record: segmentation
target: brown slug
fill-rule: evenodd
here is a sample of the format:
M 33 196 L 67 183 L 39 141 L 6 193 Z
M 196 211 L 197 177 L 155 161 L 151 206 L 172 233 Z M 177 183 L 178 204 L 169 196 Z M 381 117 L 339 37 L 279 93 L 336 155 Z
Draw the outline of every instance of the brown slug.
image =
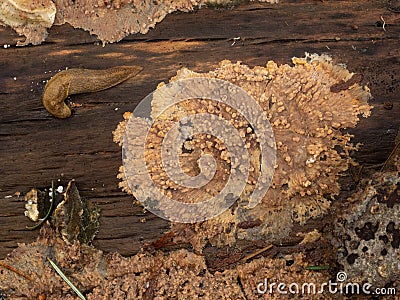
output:
M 71 114 L 71 110 L 64 101 L 68 95 L 101 91 L 112 87 L 138 74 L 143 68 L 136 66 L 119 66 L 111 68 L 100 70 L 81 69 L 77 68 L 70 69 L 59 72 L 49 80 L 45 87 L 42 100 L 43 104 L 47 111 L 57 118 L 68 118 Z

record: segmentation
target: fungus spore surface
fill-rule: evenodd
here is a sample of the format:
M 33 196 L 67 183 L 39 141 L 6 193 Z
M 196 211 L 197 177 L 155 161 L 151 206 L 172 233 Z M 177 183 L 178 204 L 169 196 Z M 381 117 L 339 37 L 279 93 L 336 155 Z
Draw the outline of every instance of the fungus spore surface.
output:
M 252 68 L 240 62 L 234 63 L 226 60 L 222 61 L 216 69 L 206 73 L 196 73 L 185 68 L 178 71 L 170 82 L 192 78 L 213 78 L 228 81 L 240 87 L 253 97 L 266 116 L 272 128 L 276 145 L 276 158 L 273 177 L 269 189 L 256 207 L 248 207 L 249 197 L 254 191 L 263 163 L 260 154 L 260 147 L 252 126 L 234 108 L 214 102 L 209 99 L 193 99 L 169 107 L 166 98 L 156 94 L 165 84 L 160 84 L 154 95 L 151 105 L 151 114 L 159 117 L 147 138 L 148 154 L 145 158 L 148 169 L 137 172 L 149 172 L 157 186 L 166 195 L 173 198 L 178 194 L 181 201 L 196 202 L 220 192 L 227 180 L 230 170 L 229 166 L 234 159 L 228 152 L 224 142 L 208 134 L 198 134 L 187 140 L 178 156 L 180 165 L 190 177 L 200 174 L 199 159 L 205 155 L 212 155 L 217 165 L 213 180 L 202 188 L 188 191 L 169 178 L 161 161 L 161 151 L 163 140 L 171 126 L 187 115 L 205 113 L 224 118 L 234 127 L 245 142 L 250 165 L 243 192 L 234 204 L 227 210 L 215 217 L 190 227 L 191 234 L 185 237 L 197 249 L 201 249 L 207 242 L 219 246 L 234 244 L 237 239 L 280 241 L 289 234 L 294 223 L 304 224 L 310 219 L 323 216 L 329 210 L 332 197 L 339 193 L 338 176 L 351 165 L 350 151 L 357 148 L 351 142 L 351 136 L 342 129 L 355 127 L 359 120 L 359 116 L 369 117 L 371 107 L 368 102 L 371 96 L 367 87 L 362 87 L 357 80 L 350 80 L 354 75 L 343 66 L 334 64 L 328 55 L 307 54 L 304 58 L 292 58 L 293 65 L 279 65 L 269 60 L 265 66 L 256 66 Z M 122 144 L 124 134 L 130 134 L 126 127 L 130 118 L 134 118 L 138 126 L 145 121 L 126 112 L 124 116 L 126 120 L 120 123 L 114 134 L 115 141 Z M 122 179 L 121 186 L 126 192 L 135 194 L 130 187 L 123 167 L 118 177 Z M 338 83 L 348 83 L 343 89 L 337 89 Z M 239 224 L 254 224 L 251 226 L 243 226 Z M 180 224 L 173 224 L 173 226 L 187 226 Z M 160 108 L 169 108 L 160 112 Z M 130 163 L 125 161 L 124 166 Z

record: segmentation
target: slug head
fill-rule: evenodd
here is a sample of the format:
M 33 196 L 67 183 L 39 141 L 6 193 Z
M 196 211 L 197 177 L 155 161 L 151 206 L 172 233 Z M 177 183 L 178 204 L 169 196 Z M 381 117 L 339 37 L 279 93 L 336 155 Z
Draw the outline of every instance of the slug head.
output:
M 64 101 L 67 97 L 70 86 L 70 82 L 66 82 L 56 85 L 50 80 L 47 84 L 44 91 L 43 98 L 43 104 L 46 109 L 54 116 L 58 118 L 67 118 L 71 116 L 71 110 L 68 106 Z

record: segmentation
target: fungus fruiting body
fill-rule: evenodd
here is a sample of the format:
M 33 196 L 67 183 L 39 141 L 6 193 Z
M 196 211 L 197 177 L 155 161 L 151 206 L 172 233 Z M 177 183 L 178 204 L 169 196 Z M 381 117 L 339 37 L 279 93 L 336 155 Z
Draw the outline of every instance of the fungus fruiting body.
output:
M 45 223 L 37 240 L 29 245 L 21 244 L 4 260 L 0 261 L 0 288 L 11 299 L 23 298 L 38 299 L 38 295 L 43 294 L 49 299 L 72 299 L 72 291 L 47 262 L 48 258 L 55 262 L 80 291 L 84 292 L 86 299 L 165 299 L 198 298 L 200 294 L 205 299 L 259 299 L 264 296 L 270 299 L 282 299 L 276 288 L 270 293 L 268 284 L 275 282 L 291 282 L 298 283 L 301 291 L 301 282 L 312 282 L 316 284 L 329 281 L 328 273 L 303 270 L 309 263 L 303 253 L 297 253 L 290 256 L 291 264 L 287 264 L 288 258 L 258 258 L 244 264 L 228 266 L 222 272 L 210 272 L 204 257 L 183 248 L 169 253 L 158 252 L 153 254 L 147 253 L 140 253 L 128 258 L 114 252 L 105 254 L 101 251 L 77 241 L 71 244 L 58 237 L 55 231 Z M 329 294 L 308 295 L 308 299 L 330 299 Z M 18 273 L 2 268 L 4 265 L 12 266 Z M 293 294 L 293 299 L 301 299 L 302 293 Z M 271 281 L 265 283 L 265 277 Z M 25 277 L 19 275 L 26 273 Z
M 0 0 L 0 23 L 11 26 L 20 34 L 26 35 L 26 42 L 19 42 L 18 45 L 25 45 L 30 43 L 35 44 L 39 44 L 47 38 L 47 33 L 46 29 L 51 27 L 54 23 L 56 12 L 56 5 L 50 0 L 36 0 L 32 1 L 24 0 Z
M 231 163 L 234 158 L 230 156 L 223 141 L 208 134 L 199 134 L 186 141 L 179 156 L 179 162 L 183 170 L 190 176 L 199 175 L 199 159 L 205 155 L 213 156 L 217 165 L 214 179 L 200 189 L 185 189 L 169 178 L 161 159 L 161 145 L 172 125 L 188 115 L 205 113 L 224 118 L 238 131 L 244 142 L 250 158 L 250 167 L 244 190 L 236 204 L 215 218 L 194 225 L 192 235 L 187 237 L 196 249 L 200 249 L 208 240 L 214 245 L 231 245 L 238 239 L 279 241 L 288 235 L 295 221 L 303 225 L 307 220 L 324 215 L 329 210 L 331 197 L 339 192 L 338 175 L 346 170 L 351 162 L 349 151 L 356 149 L 350 142 L 351 136 L 340 130 L 356 126 L 360 114 L 366 117 L 370 114 L 371 107 L 367 102 L 370 97 L 368 89 L 361 86 L 356 77 L 341 65 L 333 64 L 330 57 L 323 55 L 307 54 L 305 58 L 293 58 L 294 66 L 284 65 L 279 66 L 271 60 L 264 67 L 258 66 L 251 68 L 239 62 L 222 61 L 217 69 L 206 73 L 196 73 L 186 69 L 179 70 L 171 82 L 192 78 L 206 77 L 224 80 L 239 86 L 255 99 L 262 108 L 272 127 L 276 144 L 276 163 L 271 185 L 261 202 L 254 208 L 249 208 L 247 204 L 260 174 L 261 161 L 259 144 L 250 124 L 232 107 L 205 99 L 195 99 L 183 101 L 160 112 L 160 107 L 167 107 L 166 98 L 158 95 L 155 90 L 152 102 L 152 116 L 158 116 L 147 136 L 145 157 L 147 169 L 138 172 L 149 172 L 156 186 L 168 197 L 190 202 L 202 201 L 211 195 L 219 193 L 227 181 Z M 124 162 L 119 178 L 123 179 L 121 186 L 128 192 L 135 194 L 129 185 L 130 178 L 123 172 L 130 160 Z M 122 143 L 124 133 L 129 135 L 126 121 L 121 123 L 115 133 L 115 141 Z M 126 114 L 127 119 L 131 118 L 136 125 L 144 124 L 141 118 Z
M 26 40 L 17 44 L 22 46 L 30 44 L 37 45 L 44 41 L 47 36 L 47 29 L 54 25 L 61 25 L 67 22 L 75 28 L 81 28 L 95 35 L 105 44 L 119 41 L 129 34 L 141 33 L 145 34 L 158 23 L 162 21 L 168 14 L 177 11 L 187 12 L 203 6 L 232 7 L 244 1 L 240 0 L 163 0 L 159 1 L 147 0 L 140 1 L 134 0 L 78 0 L 74 1 L 62 0 L 39 0 L 28 1 L 24 0 L 0 0 L 0 22 L 10 26 L 20 34 L 25 36 Z M 278 3 L 278 0 L 260 0 L 260 2 Z

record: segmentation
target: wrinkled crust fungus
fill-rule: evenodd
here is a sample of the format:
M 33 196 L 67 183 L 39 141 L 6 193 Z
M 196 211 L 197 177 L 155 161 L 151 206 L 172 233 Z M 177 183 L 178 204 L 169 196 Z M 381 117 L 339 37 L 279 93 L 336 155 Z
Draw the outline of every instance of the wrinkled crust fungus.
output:
M 17 45 L 22 46 L 31 43 L 35 45 L 40 44 L 47 36 L 47 28 L 50 28 L 54 23 L 56 12 L 56 5 L 50 0 L 35 0 L 31 1 L 27 0 L 0 0 L 0 24 L 8 25 L 15 29 L 18 34 L 26 36 L 26 41 L 17 43 Z
M 274 287 L 274 293 L 270 294 L 264 280 L 268 278 L 268 285 L 273 282 L 298 283 L 300 292 L 293 295 L 293 299 L 303 299 L 301 284 L 307 282 L 318 284 L 329 281 L 329 273 L 304 270 L 309 263 L 302 253 L 291 254 L 290 260 L 283 258 L 260 258 L 247 263 L 232 267 L 220 272 L 211 273 L 206 264 L 204 256 L 182 249 L 168 253 L 158 252 L 154 254 L 140 253 L 129 258 L 123 257 L 117 253 L 104 254 L 99 250 L 76 241 L 72 244 L 67 243 L 56 235 L 47 224 L 42 227 L 37 241 L 27 245 L 21 244 L 5 259 L 0 261 L 0 289 L 11 299 L 42 299 L 40 295 L 46 299 L 78 299 L 74 293 L 48 263 L 46 258 L 50 258 L 85 296 L 87 300 L 132 299 L 241 299 L 283 299 Z M 329 294 L 322 294 L 309 295 L 307 299 L 330 299 Z M 5 265 L 10 266 L 19 273 L 1 267 Z M 261 293 L 256 290 L 258 285 Z M 25 274 L 25 278 L 19 274 Z
M 144 34 L 164 19 L 166 15 L 175 11 L 187 12 L 203 6 L 215 5 L 229 8 L 244 1 L 242 0 L 163 0 L 158 1 L 148 0 L 54 0 L 54 4 L 51 0 L 0 0 L 0 22 L 10 26 L 20 34 L 25 36 L 26 40 L 17 44 L 21 46 L 31 44 L 36 45 L 44 41 L 47 36 L 46 29 L 54 25 L 68 23 L 75 28 L 81 28 L 95 35 L 105 44 L 119 41 L 129 34 L 140 33 Z M 260 0 L 259 2 L 277 3 L 279 0 Z
M 264 67 L 258 66 L 251 68 L 239 62 L 222 61 L 217 69 L 206 73 L 196 73 L 186 69 L 179 70 L 177 74 L 171 81 L 187 78 L 200 77 L 216 78 L 228 81 L 241 87 L 255 99 L 267 114 L 275 135 L 277 154 L 274 177 L 271 186 L 261 202 L 253 209 L 246 208 L 247 195 L 252 192 L 260 170 L 259 149 L 251 129 L 233 109 L 205 100 L 183 101 L 158 118 L 146 140 L 151 153 L 145 160 L 150 166 L 149 170 L 154 181 L 168 196 L 186 191 L 167 178 L 160 161 L 159 152 L 165 131 L 187 113 L 199 113 L 222 114 L 242 135 L 247 144 L 251 159 L 251 167 L 245 191 L 235 205 L 217 217 L 190 227 L 191 234 L 185 236 L 198 251 L 209 241 L 216 246 L 231 245 L 238 239 L 278 241 L 287 236 L 294 222 L 304 224 L 307 220 L 324 215 L 330 207 L 330 199 L 339 192 L 338 176 L 352 163 L 349 152 L 357 149 L 350 142 L 351 136 L 341 130 L 356 126 L 360 115 L 369 116 L 372 107 L 366 103 L 371 96 L 367 87 L 361 87 L 357 81 L 339 90 L 334 87 L 341 83 L 352 82 L 353 75 L 342 65 L 333 64 L 331 58 L 325 55 L 308 54 L 303 58 L 292 58 L 294 66 L 284 65 L 279 66 L 271 60 Z M 180 155 L 181 165 L 192 176 L 198 172 L 198 158 L 205 154 L 212 154 L 219 165 L 212 185 L 186 195 L 189 201 L 194 201 L 210 194 L 217 193 L 226 180 L 227 165 L 230 159 L 229 153 L 225 153 L 223 143 L 208 135 L 197 135 L 185 145 L 186 150 Z M 125 126 L 131 114 L 125 114 L 125 121 L 120 124 L 114 134 L 114 140 L 121 144 Z M 158 114 L 158 108 L 165 98 L 154 96 L 152 104 L 152 115 Z M 132 193 L 127 184 L 122 166 L 118 177 L 122 179 L 120 186 L 126 191 Z M 136 118 L 137 124 L 143 122 L 140 118 Z M 250 222 L 253 226 L 242 226 Z M 172 226 L 187 226 L 182 224 Z

